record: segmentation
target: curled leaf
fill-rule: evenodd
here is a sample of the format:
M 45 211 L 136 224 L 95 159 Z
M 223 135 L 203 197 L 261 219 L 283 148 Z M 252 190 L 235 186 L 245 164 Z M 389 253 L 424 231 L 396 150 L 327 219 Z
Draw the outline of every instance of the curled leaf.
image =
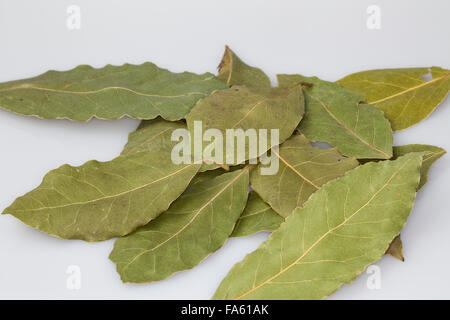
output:
M 405 223 L 413 205 L 420 176 L 422 154 L 412 153 L 393 161 L 383 161 L 365 164 L 350 171 L 344 176 L 330 182 L 314 193 L 302 208 L 297 208 L 270 238 L 255 251 L 245 257 L 243 261 L 235 265 L 222 282 L 214 295 L 214 299 L 319 299 L 329 296 L 343 284 L 350 283 L 369 265 L 382 257 L 391 241 L 396 237 Z
M 87 121 L 94 117 L 107 120 L 118 119 L 126 116 L 138 119 L 152 119 L 160 116 L 168 120 L 178 120 L 183 118 L 199 99 L 209 95 L 212 91 L 229 87 L 209 73 L 200 75 L 186 72 L 180 73 L 174 73 L 158 67 L 152 63 L 148 62 L 140 65 L 125 64 L 121 66 L 108 65 L 102 68 L 96 69 L 86 65 L 82 65 L 68 71 L 50 71 L 39 76 L 29 79 L 0 83 L 0 108 L 24 115 L 35 116 L 46 119 L 68 119 L 76 121 Z
M 402 241 L 399 234 L 394 239 L 390 244 L 386 252 L 386 254 L 388 254 L 397 259 L 401 261 L 404 261 L 403 246 Z
M 270 88 L 271 86 L 270 80 L 264 72 L 260 69 L 250 66 L 246 64 L 227 46 L 226 46 L 224 54 L 220 64 L 218 68 L 219 71 L 217 77 L 221 80 L 231 85 L 244 85 L 248 87 Z
M 362 97 L 347 90 L 334 83 L 321 80 L 316 77 L 306 77 L 299 75 L 283 75 L 278 75 L 278 82 L 281 87 L 288 87 L 298 82 L 310 82 L 312 86 L 304 88 L 306 102 L 305 115 L 298 128 L 309 140 L 326 142 L 336 147 L 343 155 L 360 159 L 389 159 L 392 155 L 392 132 L 389 122 L 381 111 L 368 104 L 361 103 Z
M 355 73 L 347 76 L 337 81 L 338 84 L 345 88 L 361 95 L 365 98 L 366 102 L 373 105 L 383 111 L 392 124 L 392 128 L 396 131 L 405 129 L 414 125 L 427 118 L 446 97 L 450 89 L 450 71 L 437 67 L 429 68 L 413 68 L 372 70 Z M 430 73 L 434 78 L 429 81 L 424 81 L 423 76 Z
M 225 242 L 233 230 L 235 223 L 245 206 L 248 194 L 248 167 L 231 173 L 226 173 L 214 178 L 203 180 L 195 184 L 195 180 L 182 196 L 174 202 L 168 210 L 156 219 L 133 233 L 116 241 L 110 259 L 117 264 L 117 270 L 124 282 L 141 283 L 165 279 L 176 272 L 193 268 L 209 255 L 221 247 Z

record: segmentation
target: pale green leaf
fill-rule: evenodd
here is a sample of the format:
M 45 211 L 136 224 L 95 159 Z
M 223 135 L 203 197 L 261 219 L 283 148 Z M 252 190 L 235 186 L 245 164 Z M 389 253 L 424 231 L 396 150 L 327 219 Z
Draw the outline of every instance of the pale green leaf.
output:
M 198 171 L 200 164 L 175 165 L 170 160 L 170 153 L 158 152 L 139 152 L 131 154 L 120 156 L 108 162 L 90 161 L 79 167 L 65 165 L 48 173 L 39 187 L 16 200 L 2 214 L 11 214 L 25 223 L 48 234 L 67 239 L 80 239 L 90 241 L 98 241 L 128 234 L 138 227 L 146 224 L 166 210 L 173 201 L 178 198 Z
M 381 258 L 391 242 L 399 233 L 405 223 L 413 205 L 420 176 L 422 154 L 411 153 L 393 161 L 371 162 L 350 171 L 344 176 L 328 183 L 312 195 L 302 208 L 297 208 L 270 238 L 255 251 L 245 257 L 243 261 L 235 265 L 220 285 L 214 296 L 215 299 L 320 299 L 328 296 L 337 290 L 340 286 L 351 282 L 368 266 Z
M 241 163 L 236 159 L 248 160 L 250 156 L 248 141 L 244 150 L 237 148 L 238 142 L 234 142 L 234 149 L 227 150 L 226 129 L 256 130 L 257 136 L 260 129 L 267 129 L 267 143 L 265 148 L 258 148 L 257 156 L 262 155 L 273 146 L 284 141 L 290 137 L 301 119 L 304 111 L 304 99 L 300 85 L 290 89 L 272 88 L 268 89 L 250 88 L 239 86 L 235 86 L 226 90 L 216 91 L 206 98 L 199 101 L 186 118 L 188 127 L 194 140 L 200 138 L 195 134 L 194 121 L 201 121 L 203 133 L 210 129 L 218 129 L 223 137 L 223 157 L 215 162 L 230 165 L 235 165 Z M 220 149 L 215 140 L 203 144 L 204 148 L 209 147 L 213 150 Z M 279 143 L 272 141 L 271 129 L 279 130 Z M 234 160 L 226 161 L 232 158 L 230 153 L 234 153 Z M 259 138 L 255 145 L 260 146 Z
M 339 152 L 344 155 L 361 159 L 367 158 L 374 159 L 389 159 L 392 155 L 392 132 L 389 122 L 381 111 L 368 104 L 361 103 L 362 97 L 347 90 L 334 83 L 323 81 L 315 77 L 306 77 L 299 75 L 278 75 L 278 82 L 281 87 L 288 87 L 297 82 L 309 82 L 313 86 L 304 88 L 306 102 L 305 115 L 299 126 L 299 130 L 311 140 L 316 141 L 326 142 L 338 148 Z
M 251 173 L 250 180 L 253 190 L 257 192 L 263 200 L 269 204 L 280 216 L 287 217 L 297 207 L 302 206 L 307 199 L 324 184 L 343 175 L 348 171 L 359 165 L 358 161 L 353 158 L 347 158 L 341 155 L 335 148 L 327 149 L 322 149 L 312 146 L 309 140 L 302 135 L 294 135 L 280 146 L 279 151 L 271 150 L 279 160 L 279 169 L 276 175 L 261 175 L 260 171 L 260 167 L 265 165 L 259 164 Z
M 245 64 L 227 45 L 221 62 L 218 68 L 219 70 L 217 77 L 228 84 L 233 85 L 243 85 L 250 87 L 270 88 L 271 86 L 270 80 L 266 74 L 261 70 L 257 68 Z
M 230 237 L 240 237 L 247 236 L 264 231 L 273 231 L 277 229 L 284 220 L 284 219 L 279 215 L 267 204 L 254 192 L 251 192 L 246 206 L 243 212 L 239 218 L 233 231 Z
M 153 221 L 129 235 L 116 241 L 110 259 L 117 264 L 117 270 L 124 282 L 142 283 L 164 279 L 179 271 L 190 269 L 197 265 L 209 255 L 221 247 L 232 232 L 235 224 L 246 204 L 248 193 L 248 167 L 234 172 L 223 174 L 217 177 L 192 184 L 181 197 L 174 202 L 168 210 Z
M 366 102 L 384 111 L 386 117 L 390 120 L 393 130 L 397 131 L 405 129 L 414 125 L 427 118 L 446 97 L 450 89 L 450 71 L 437 67 L 430 68 L 415 68 L 371 70 L 355 73 L 340 79 L 337 83 L 345 88 L 361 95 L 365 98 Z M 429 81 L 425 81 L 422 77 L 430 72 L 434 78 Z
M 94 117 L 102 119 L 118 119 L 126 116 L 139 119 L 152 119 L 160 116 L 168 120 L 178 120 L 183 118 L 199 99 L 209 95 L 212 91 L 229 87 L 209 73 L 200 75 L 186 72 L 180 73 L 173 73 L 165 69 L 161 69 L 152 63 L 147 62 L 141 65 L 133 65 L 127 64 L 120 66 L 108 65 L 102 68 L 96 69 L 86 65 L 79 66 L 69 71 L 50 71 L 34 78 L 8 82 L 0 84 L 0 107 L 19 114 L 49 119 L 68 119 L 76 121 L 87 121 Z

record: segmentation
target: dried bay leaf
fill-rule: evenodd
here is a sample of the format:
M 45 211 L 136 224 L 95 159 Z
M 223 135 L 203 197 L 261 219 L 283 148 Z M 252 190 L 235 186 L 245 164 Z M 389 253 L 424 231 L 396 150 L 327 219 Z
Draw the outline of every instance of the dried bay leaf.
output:
M 145 226 L 140 228 L 133 233 L 116 241 L 110 259 L 117 264 L 117 270 L 124 282 L 142 283 L 164 279 L 176 272 L 193 268 L 209 255 L 221 247 L 232 232 L 235 224 L 246 204 L 248 193 L 248 166 L 246 168 L 195 183 L 195 178 L 191 185 L 181 197 L 175 201 L 167 211 Z
M 368 104 L 361 103 L 362 97 L 345 89 L 334 83 L 321 80 L 316 77 L 306 77 L 299 75 L 288 75 L 282 74 L 277 76 L 280 87 L 288 87 L 298 82 L 309 82 L 313 86 L 304 88 L 306 102 L 305 115 L 298 128 L 309 140 L 326 142 L 338 148 L 339 152 L 346 156 L 362 159 L 389 159 L 392 155 L 392 145 L 393 139 L 390 124 L 381 111 Z
M 4 210 L 3 214 L 10 214 L 32 227 L 51 235 L 66 239 L 80 239 L 88 241 L 99 241 L 128 234 L 138 227 L 146 224 L 167 209 L 171 203 L 181 195 L 197 172 L 200 166 L 196 164 L 176 165 L 170 161 L 170 153 L 164 152 L 140 152 L 121 156 L 107 162 L 90 161 L 79 167 L 65 165 L 48 173 L 39 187 L 16 200 L 11 206 Z
M 228 84 L 233 85 L 244 85 L 248 87 L 270 88 L 271 86 L 270 80 L 266 74 L 260 69 L 250 66 L 246 64 L 227 46 L 226 46 L 224 54 L 220 64 L 218 68 L 218 73 L 217 77 Z
M 96 69 L 86 65 L 82 65 L 68 71 L 50 71 L 39 76 L 29 79 L 0 83 L 0 108 L 24 115 L 35 116 L 46 119 L 68 119 L 76 121 L 87 121 L 94 117 L 107 120 L 118 119 L 126 116 L 138 119 L 152 119 L 160 116 L 168 120 L 178 120 L 183 118 L 200 98 L 207 96 L 214 90 L 227 88 L 229 86 L 208 73 L 200 75 L 186 72 L 180 73 L 174 73 L 158 67 L 152 63 L 148 62 L 140 65 L 125 64 L 121 66 L 108 65 L 102 68 Z
M 284 220 L 280 215 L 279 215 L 254 192 L 251 192 L 246 206 L 238 220 L 231 236 L 232 237 L 240 237 L 247 236 L 264 231 L 273 231 L 277 229 Z
M 384 111 L 386 117 L 390 120 L 393 130 L 397 131 L 408 128 L 418 123 L 427 118 L 446 97 L 450 89 L 450 71 L 437 67 L 430 68 L 413 68 L 372 70 L 355 73 L 347 76 L 337 81 L 338 84 L 345 88 L 363 96 L 367 102 Z M 422 77 L 428 73 L 432 73 L 433 79 L 429 81 L 425 81 Z
M 304 111 L 304 99 L 300 85 L 289 89 L 272 88 L 268 89 L 251 88 L 236 86 L 226 90 L 216 91 L 206 98 L 199 101 L 186 118 L 191 137 L 195 137 L 194 122 L 201 121 L 203 132 L 209 129 L 218 129 L 225 139 L 227 129 L 256 130 L 257 134 L 260 129 L 267 129 L 267 143 L 265 148 L 258 147 L 257 156 L 261 155 L 274 146 L 286 140 L 291 136 L 301 119 Z M 229 151 L 234 153 L 234 160 L 226 161 L 229 156 L 226 149 L 227 143 L 223 142 L 221 147 L 224 157 L 222 164 L 231 165 L 241 164 L 237 159 L 248 160 L 250 156 L 247 143 L 245 150 L 240 150 L 235 142 L 233 150 Z M 274 144 L 271 134 L 271 129 L 279 130 L 279 142 Z M 221 148 L 213 141 L 206 145 L 213 150 Z M 259 138 L 256 145 L 259 145 Z
M 279 159 L 279 169 L 276 175 L 261 175 L 259 167 L 265 166 L 259 163 L 251 173 L 250 182 L 253 190 L 279 214 L 283 217 L 287 217 L 295 208 L 303 205 L 312 193 L 316 192 L 324 184 L 343 175 L 348 171 L 360 165 L 357 160 L 353 158 L 347 158 L 341 155 L 335 148 L 327 149 L 322 149 L 317 147 L 313 147 L 308 139 L 302 135 L 294 135 L 280 146 L 279 151 L 271 150 Z
M 320 299 L 328 296 L 334 292 L 343 284 L 350 283 L 369 265 L 382 257 L 390 243 L 399 233 L 405 223 L 413 205 L 420 176 L 420 168 L 422 161 L 422 154 L 410 153 L 396 160 L 390 161 L 371 162 L 350 171 L 344 176 L 328 183 L 312 195 L 302 208 L 297 208 L 271 237 L 255 251 L 245 257 L 243 261 L 235 265 L 222 282 L 214 295 L 214 299 Z

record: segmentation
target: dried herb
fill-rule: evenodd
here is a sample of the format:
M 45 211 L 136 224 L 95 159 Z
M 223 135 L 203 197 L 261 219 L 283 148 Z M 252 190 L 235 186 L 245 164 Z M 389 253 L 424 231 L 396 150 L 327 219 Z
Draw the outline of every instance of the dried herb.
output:
M 366 102 L 373 105 L 383 111 L 391 123 L 393 130 L 397 131 L 405 129 L 414 125 L 427 118 L 446 97 L 450 88 L 450 71 L 437 67 L 430 68 L 413 68 L 372 70 L 355 73 L 345 77 L 337 82 L 341 86 L 361 95 L 365 98 Z M 433 80 L 425 81 L 422 77 L 430 73 Z
M 222 136 L 226 138 L 226 130 L 230 129 L 247 131 L 249 129 L 256 133 L 257 152 L 252 156 L 247 145 L 243 150 L 237 148 L 237 141 L 232 150 L 227 149 L 227 144 L 221 140 L 219 145 L 215 139 L 203 148 L 208 149 L 211 154 L 215 156 L 217 149 L 222 151 L 223 157 L 215 161 L 223 164 L 232 165 L 240 164 L 239 158 L 243 161 L 260 156 L 272 147 L 281 143 L 291 136 L 301 119 L 304 111 L 304 99 L 300 85 L 290 89 L 275 88 L 267 89 L 250 88 L 239 86 L 235 86 L 230 89 L 215 91 L 208 97 L 199 101 L 186 118 L 191 137 L 198 139 L 195 130 L 195 122 L 199 123 L 203 132 L 211 129 L 218 130 Z M 261 128 L 267 130 L 267 143 L 262 149 L 260 146 L 258 133 Z M 278 130 L 278 141 L 272 138 L 272 129 Z M 210 161 L 209 157 L 203 158 Z
M 62 238 L 98 241 L 118 237 L 110 256 L 123 282 L 142 283 L 163 280 L 177 272 L 193 268 L 223 245 L 229 237 L 241 237 L 264 231 L 272 232 L 270 238 L 229 272 L 214 295 L 214 299 L 321 299 L 331 294 L 343 284 L 349 283 L 368 266 L 387 253 L 400 260 L 404 259 L 400 233 L 412 208 L 416 193 L 427 181 L 429 168 L 447 151 L 439 147 L 415 144 L 393 147 L 393 130 L 405 129 L 425 119 L 446 97 L 450 88 L 450 71 L 439 67 L 424 68 L 371 70 L 352 74 L 334 83 L 299 75 L 278 75 L 279 88 L 273 88 L 267 75 L 260 69 L 246 64 L 227 46 L 215 78 L 213 74 L 173 73 L 150 63 L 139 65 L 107 66 L 97 69 L 84 65 L 65 72 L 50 71 L 38 77 L 0 84 L 0 107 L 15 113 L 49 119 L 89 120 L 94 117 L 111 120 L 126 116 L 143 120 L 136 131 L 132 132 L 120 156 L 108 162 L 90 161 L 79 167 L 65 165 L 48 173 L 39 187 L 14 201 L 4 212 L 45 233 Z M 327 142 L 332 148 L 324 148 L 310 142 Z M 432 80 L 423 80 L 425 73 L 431 73 Z
M 112 120 L 121 118 L 125 116 L 138 119 L 152 119 L 160 116 L 168 120 L 178 120 L 183 118 L 200 98 L 204 98 L 216 89 L 223 89 L 228 86 L 209 73 L 199 75 L 192 73 L 173 73 L 165 69 L 161 69 L 152 63 L 148 62 L 141 65 L 136 65 L 108 66 L 98 69 L 85 65 L 80 66 L 68 71 L 50 71 L 37 77 L 23 80 L 0 83 L 0 107 L 7 110 L 24 115 L 50 119 L 68 119 L 76 121 L 87 121 L 93 118 Z
M 98 241 L 128 234 L 138 227 L 146 224 L 163 212 L 168 209 L 169 205 L 180 196 L 199 169 L 200 165 L 196 164 L 186 164 L 176 165 L 169 161 L 171 153 L 153 152 L 140 152 L 122 156 L 107 162 L 90 161 L 79 167 L 65 165 L 48 173 L 39 187 L 15 201 L 3 214 L 11 214 L 25 223 L 48 234 L 67 239 L 81 239 L 89 241 Z

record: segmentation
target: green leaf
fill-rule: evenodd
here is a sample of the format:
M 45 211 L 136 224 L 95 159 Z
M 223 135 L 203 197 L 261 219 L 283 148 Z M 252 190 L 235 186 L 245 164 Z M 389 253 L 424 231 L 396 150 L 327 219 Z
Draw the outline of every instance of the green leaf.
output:
M 408 145 L 398 146 L 393 146 L 394 158 L 397 158 L 412 152 L 424 152 L 423 163 L 421 169 L 421 179 L 419 184 L 418 189 L 422 188 L 426 183 L 428 179 L 427 175 L 430 168 L 432 164 L 446 153 L 445 149 L 435 146 L 429 145 L 413 144 Z
M 257 156 L 262 155 L 273 146 L 284 141 L 290 137 L 301 119 L 304 111 L 304 100 L 301 87 L 297 86 L 291 89 L 272 88 L 268 89 L 250 88 L 239 86 L 235 86 L 226 90 L 216 91 L 206 98 L 199 101 L 186 118 L 188 127 L 191 133 L 191 137 L 197 138 L 194 128 L 194 121 L 201 121 L 203 132 L 209 129 L 218 129 L 225 141 L 227 129 L 255 130 L 258 134 L 260 129 L 267 129 L 267 143 L 265 148 L 258 147 Z M 230 151 L 234 153 L 234 160 L 220 159 L 222 164 L 235 165 L 241 163 L 236 159 L 248 160 L 250 156 L 248 143 L 244 151 L 237 147 L 238 143 L 234 143 L 234 149 Z M 271 129 L 279 129 L 279 142 L 275 144 L 272 140 Z M 220 148 L 215 140 L 206 145 L 213 150 Z M 227 154 L 226 146 L 227 142 L 223 141 L 223 158 L 228 158 L 231 153 Z M 254 145 L 260 145 L 259 141 Z
M 235 223 L 245 206 L 248 194 L 248 167 L 234 172 L 223 174 L 215 178 L 192 184 L 181 197 L 174 202 L 168 210 L 155 220 L 131 234 L 116 241 L 110 259 L 117 264 L 117 270 L 124 282 L 142 283 L 164 279 L 179 271 L 190 269 L 197 265 L 209 255 L 220 248 L 232 233 Z
M 80 239 L 88 241 L 98 241 L 128 234 L 138 227 L 146 224 L 166 210 L 172 202 L 180 196 L 197 172 L 200 166 L 196 164 L 176 165 L 170 161 L 170 153 L 158 152 L 139 152 L 131 154 L 120 156 L 108 162 L 90 161 L 79 167 L 65 165 L 48 173 L 39 187 L 24 196 L 17 199 L 3 214 L 10 214 L 32 227 L 51 235 L 66 239 Z
M 412 208 L 420 175 L 422 154 L 409 154 L 393 161 L 371 162 L 350 171 L 344 176 L 325 185 L 310 198 L 302 208 L 297 208 L 271 237 L 255 251 L 245 257 L 243 261 L 235 265 L 222 282 L 214 295 L 214 299 L 320 299 L 328 296 L 334 292 L 343 284 L 350 283 L 368 266 L 382 257 L 390 243 L 403 227 Z
M 227 45 L 221 62 L 218 68 L 219 72 L 217 77 L 228 84 L 235 85 L 244 85 L 248 87 L 270 88 L 271 86 L 270 80 L 266 74 L 260 69 L 245 64 Z
M 160 118 L 152 120 L 142 121 L 136 131 L 130 133 L 128 141 L 121 154 L 123 155 L 140 152 L 145 152 L 149 151 L 154 152 L 162 152 L 160 151 L 170 152 L 177 143 L 171 140 L 172 132 L 177 129 L 187 129 L 186 124 L 178 121 L 166 121 Z
M 277 229 L 284 220 L 280 215 L 279 215 L 254 192 L 251 192 L 246 206 L 243 212 L 239 218 L 233 231 L 230 237 L 240 237 L 247 236 L 264 231 L 273 231 Z
M 343 175 L 348 171 L 360 165 L 356 159 L 343 157 L 335 148 L 329 149 L 322 149 L 312 146 L 309 140 L 302 135 L 294 135 L 280 146 L 279 151 L 271 150 L 279 159 L 279 169 L 276 175 L 261 175 L 260 170 L 264 165 L 260 164 L 251 172 L 250 179 L 253 190 L 279 214 L 284 217 L 288 217 L 295 208 L 303 205 L 312 193 L 320 189 L 322 185 Z
M 306 109 L 304 118 L 299 126 L 299 130 L 311 140 L 325 142 L 337 147 L 341 154 L 360 159 L 368 158 L 373 159 L 389 159 L 392 155 L 392 132 L 389 122 L 381 111 L 368 104 L 361 103 L 362 97 L 344 89 L 337 84 L 321 80 L 316 77 L 306 77 L 299 75 L 278 75 L 278 82 L 281 87 L 288 87 L 294 83 L 301 82 L 309 82 L 313 86 L 305 88 Z
M 152 119 L 160 116 L 168 120 L 178 120 L 183 118 L 199 99 L 209 95 L 213 90 L 227 88 L 228 85 L 217 79 L 210 73 L 199 75 L 187 72 L 179 73 L 173 73 L 165 69 L 161 69 L 152 63 L 147 62 L 141 65 L 130 65 L 114 66 L 108 65 L 98 70 L 86 65 L 79 66 L 69 71 L 50 71 L 34 78 L 8 82 L 0 84 L 0 108 L 24 115 L 35 116 L 46 119 L 68 119 L 76 121 L 87 121 L 94 117 L 108 120 L 121 118 L 125 116 L 138 119 Z
M 391 123 L 394 131 L 402 130 L 410 127 L 418 123 L 427 118 L 446 97 L 450 89 L 450 71 L 437 67 L 430 68 L 413 68 L 372 70 L 355 73 L 347 76 L 337 81 L 337 83 L 345 88 L 363 96 L 368 103 L 373 105 L 383 111 Z M 427 82 L 421 77 L 429 73 L 432 73 L 433 79 Z
M 401 261 L 404 261 L 403 246 L 402 241 L 399 234 L 394 239 L 390 244 L 386 252 L 386 254 L 388 254 L 397 259 Z

